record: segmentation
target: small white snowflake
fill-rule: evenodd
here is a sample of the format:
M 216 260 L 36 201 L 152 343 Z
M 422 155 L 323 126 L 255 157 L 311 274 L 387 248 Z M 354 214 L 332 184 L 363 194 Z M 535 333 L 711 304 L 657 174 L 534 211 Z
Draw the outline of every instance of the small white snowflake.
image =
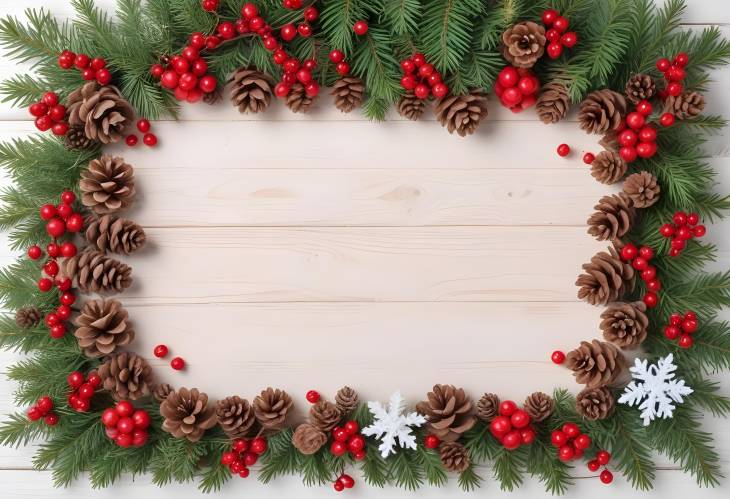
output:
M 361 434 L 374 437 L 382 441 L 378 448 L 384 459 L 391 453 L 395 453 L 396 439 L 400 448 L 417 449 L 416 438 L 412 431 L 412 426 L 419 427 L 426 423 L 426 418 L 415 412 L 403 414 L 406 404 L 399 390 L 391 396 L 387 410 L 380 402 L 374 401 L 368 402 L 368 407 L 375 419 L 373 424 L 363 429 Z
M 676 403 L 683 403 L 683 396 L 690 395 L 693 391 L 683 380 L 674 378 L 677 366 L 673 364 L 673 355 L 669 354 L 664 358 L 660 358 L 656 364 L 649 365 L 647 360 L 635 359 L 635 366 L 630 369 L 633 375 L 633 379 L 625 389 L 618 402 L 632 406 L 636 404 L 641 411 L 644 426 L 648 426 L 652 420 L 660 417 L 665 419 L 672 418 Z

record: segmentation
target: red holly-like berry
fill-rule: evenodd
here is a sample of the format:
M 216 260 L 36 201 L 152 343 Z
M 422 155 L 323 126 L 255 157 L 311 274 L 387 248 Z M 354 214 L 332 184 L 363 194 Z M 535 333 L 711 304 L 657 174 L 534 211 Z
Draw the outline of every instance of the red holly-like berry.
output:
M 648 263 L 646 259 L 640 256 L 639 256 L 632 260 L 632 266 L 637 270 L 641 271 L 645 270 L 648 266 Z
M 667 127 L 672 126 L 675 122 L 675 117 L 673 114 L 669 113 L 663 113 L 659 121 L 662 126 Z
M 290 92 L 291 88 L 290 86 L 282 82 L 280 82 L 275 86 L 274 91 L 276 96 L 280 98 L 286 97 Z
M 520 80 L 520 76 L 516 68 L 511 66 L 507 66 L 498 74 L 498 81 L 504 88 L 508 88 L 516 86 Z
M 640 130 L 645 124 L 646 120 L 645 116 L 637 112 L 631 112 L 626 118 L 626 125 L 634 130 Z
M 43 266 L 43 272 L 48 275 L 48 276 L 53 277 L 57 276 L 60 269 L 58 264 L 56 261 L 52 260 L 48 262 Z
M 243 17 L 250 20 L 258 15 L 258 10 L 255 4 L 248 2 L 242 8 L 241 13 Z
M 144 119 L 140 119 L 137 123 L 137 128 L 141 133 L 145 133 L 149 132 L 151 128 L 151 124 L 149 120 L 142 118 Z
M 556 59 L 560 57 L 563 49 L 563 45 L 560 42 L 556 41 L 550 43 L 547 48 L 547 52 L 548 56 L 552 59 Z
M 134 428 L 138 430 L 143 430 L 147 429 L 150 425 L 151 421 L 150 417 L 147 411 L 139 409 L 132 414 L 131 418 L 134 424 Z
M 675 65 L 682 68 L 686 67 L 689 62 L 689 57 L 687 53 L 683 52 L 681 52 L 675 57 L 674 62 Z
M 66 326 L 62 323 L 60 323 L 55 325 L 50 328 L 50 337 L 54 339 L 59 339 L 64 337 L 67 331 Z
M 562 34 L 557 30 L 553 28 L 549 29 L 548 29 L 546 33 L 546 37 L 549 42 L 560 44 Z
M 297 26 L 297 31 L 302 37 L 307 38 L 312 36 L 313 32 L 311 25 L 307 23 L 302 23 Z
M 508 433 L 512 428 L 509 418 L 506 416 L 501 415 L 496 417 L 491 421 L 490 426 L 490 430 L 494 436 L 500 437 Z
M 560 15 L 558 11 L 554 9 L 548 9 L 543 12 L 541 18 L 543 23 L 547 26 L 552 26 L 555 21 Z
M 561 461 L 566 462 L 570 461 L 575 458 L 575 450 L 572 446 L 568 445 L 564 445 L 559 448 L 558 452 L 558 456 Z
M 354 435 L 349 439 L 347 443 L 347 450 L 353 453 L 358 452 L 364 449 L 366 443 L 364 438 L 360 435 Z
M 75 390 L 79 388 L 84 382 L 84 377 L 82 373 L 78 371 L 72 371 L 67 377 L 67 382 L 70 387 Z
M 656 279 L 652 279 L 654 280 L 648 280 L 647 283 L 647 290 L 652 292 L 655 293 L 659 292 L 662 288 L 662 285 L 660 281 Z
M 51 280 L 47 278 L 43 278 L 38 281 L 38 287 L 41 292 L 47 292 L 51 290 L 53 286 L 53 284 Z
M 60 217 L 65 220 L 66 219 L 73 214 L 73 208 L 68 204 L 64 203 L 60 203 L 57 207 L 57 212 Z
M 73 66 L 75 59 L 75 55 L 72 51 L 64 50 L 58 57 L 58 65 L 63 69 L 69 69 Z
M 221 464 L 225 466 L 229 466 L 235 461 L 237 457 L 236 453 L 231 451 L 227 451 L 222 454 L 221 459 Z
M 652 308 L 656 307 L 658 304 L 658 295 L 654 292 L 649 291 L 644 295 L 643 300 L 647 307 Z
M 31 104 L 29 108 L 28 108 L 31 115 L 37 118 L 43 116 L 47 115 L 49 110 L 47 105 L 41 102 L 36 102 L 38 103 Z
M 626 147 L 634 146 L 638 140 L 638 136 L 636 132 L 630 129 L 627 129 L 618 134 L 617 140 L 620 145 Z
M 233 450 L 237 453 L 241 453 L 246 452 L 249 448 L 250 444 L 248 440 L 244 439 L 236 439 L 233 443 Z
M 178 87 L 179 81 L 179 75 L 175 71 L 171 70 L 167 70 L 162 74 L 161 79 L 161 85 L 165 88 L 170 89 L 174 89 Z
M 573 439 L 577 437 L 581 434 L 580 429 L 577 424 L 571 422 L 567 422 L 562 426 L 562 431 L 569 439 Z
M 697 331 L 698 327 L 698 323 L 695 319 L 685 318 L 681 325 L 682 330 L 686 333 L 691 334 Z
M 156 79 L 160 79 L 164 73 L 165 69 L 163 68 L 165 67 L 160 64 L 155 64 L 150 67 L 150 74 Z
M 27 253 L 28 257 L 33 260 L 37 260 L 41 258 L 43 253 L 40 247 L 36 245 L 35 245 L 28 248 Z
M 53 122 L 50 116 L 47 115 L 36 118 L 35 123 L 36 128 L 40 131 L 43 132 L 50 130 L 53 126 Z
M 520 433 L 523 446 L 524 445 L 529 445 L 533 443 L 537 435 L 535 431 L 531 428 L 524 428 Z
M 638 156 L 637 151 L 635 147 L 620 147 L 619 153 L 622 159 L 628 163 L 635 161 Z
M 637 155 L 642 158 L 651 158 L 656 154 L 657 150 L 657 144 L 654 142 L 639 142 L 636 147 L 636 151 Z
M 699 223 L 700 219 L 699 214 L 695 212 L 692 212 L 687 215 L 687 224 L 690 225 L 695 225 Z
M 59 104 L 49 108 L 47 113 L 54 122 L 60 122 L 65 118 L 66 110 L 65 106 Z
M 676 65 L 672 65 L 665 75 L 666 79 L 673 82 L 679 82 L 683 81 L 686 77 L 686 73 L 684 69 Z
M 70 317 L 72 312 L 70 307 L 65 305 L 60 305 L 56 310 L 56 314 L 59 319 L 59 320 L 64 321 L 68 320 Z
M 522 443 L 522 438 L 520 432 L 516 430 L 514 430 L 507 433 L 502 439 L 502 445 L 508 450 L 514 450 L 520 447 Z
M 134 412 L 134 408 L 131 402 L 127 400 L 123 400 L 116 403 L 115 409 L 118 414 L 121 418 L 127 417 L 128 419 Z
M 67 133 L 69 129 L 69 125 L 67 123 L 63 122 L 59 122 L 54 124 L 53 124 L 51 128 L 53 134 L 57 136 L 65 136 Z
M 583 157 L 583 161 L 584 163 L 589 165 L 593 163 L 595 159 L 595 155 L 593 153 L 589 152 L 586 152 Z
M 84 223 L 84 219 L 82 215 L 78 213 L 73 213 L 75 214 L 70 215 L 66 221 L 65 224 L 67 230 L 72 233 L 76 233 L 80 232 L 83 228 Z
M 96 70 L 93 69 L 89 67 L 89 68 L 84 69 L 81 74 L 83 80 L 86 81 L 91 81 L 95 79 L 96 77 Z
M 212 75 L 206 75 L 199 79 L 198 85 L 199 89 L 204 93 L 208 94 L 214 92 L 217 87 L 218 83 L 216 78 Z
M 163 344 L 160 344 L 155 347 L 153 351 L 154 356 L 158 358 L 163 358 L 167 356 L 169 352 L 169 350 L 167 346 Z
M 315 22 L 319 17 L 319 11 L 313 6 L 308 6 L 304 11 L 304 17 L 305 21 L 310 22 Z
M 42 219 L 47 221 L 56 216 L 57 212 L 57 208 L 51 204 L 46 204 L 40 207 L 39 214 Z
M 333 455 L 338 457 L 343 455 L 348 452 L 347 451 L 347 447 L 346 443 L 337 441 L 333 441 L 330 447 L 330 451 Z
M 48 313 L 44 318 L 44 323 L 48 326 L 50 327 L 55 325 L 59 323 L 60 322 L 58 316 L 54 313 Z
M 423 84 L 417 84 L 414 89 L 414 93 L 417 98 L 423 100 L 427 99 L 430 94 L 430 90 L 427 85 Z
M 345 423 L 344 428 L 348 435 L 354 435 L 358 433 L 360 428 L 357 422 L 353 420 L 350 420 Z
M 95 72 L 95 78 L 97 82 L 101 85 L 108 85 L 112 79 L 112 75 L 110 71 L 106 68 L 102 68 Z
M 126 145 L 130 147 L 133 147 L 137 145 L 139 141 L 139 139 L 137 135 L 131 134 L 126 137 L 125 140 Z
M 53 412 L 50 412 L 44 416 L 44 423 L 49 426 L 55 426 L 59 421 L 59 417 L 57 413 Z
M 700 238 L 706 235 L 706 227 L 703 225 L 698 225 L 692 229 L 693 235 L 695 237 Z
M 674 214 L 673 218 L 673 222 L 678 226 L 682 226 L 686 225 L 688 220 L 686 219 L 688 218 L 686 213 L 682 211 L 679 211 Z
M 667 93 L 671 96 L 677 97 L 678 96 L 682 93 L 684 89 L 682 84 L 678 82 L 672 82 L 668 84 L 666 89 Z
M 434 435 L 427 435 L 424 439 L 424 446 L 429 449 L 437 449 L 439 446 L 441 442 L 439 438 Z
M 78 388 L 77 393 L 80 398 L 85 399 L 89 399 L 93 397 L 95 391 L 94 387 L 87 383 L 84 383 Z
M 283 40 L 287 42 L 292 41 L 297 35 L 297 29 L 295 25 L 290 23 L 283 26 L 280 31 L 280 35 Z
M 551 434 L 551 441 L 552 445 L 556 447 L 560 447 L 564 445 L 568 442 L 568 437 L 563 431 L 559 430 L 554 430 Z
M 356 22 L 353 26 L 353 30 L 357 35 L 361 36 L 365 35 L 368 31 L 369 28 L 367 22 L 363 20 L 361 20 Z
M 143 142 L 146 146 L 151 147 L 153 147 L 157 145 L 158 141 L 157 136 L 151 133 L 146 133 L 143 138 Z
M 174 370 L 179 370 L 177 371 L 184 369 L 185 365 L 185 360 L 180 357 L 176 357 L 171 360 L 170 365 Z
M 565 360 L 566 358 L 565 353 L 559 350 L 557 350 L 552 353 L 551 358 L 552 362 L 558 365 L 562 364 Z
M 82 70 L 89 67 L 91 60 L 89 56 L 85 54 L 78 54 L 75 59 L 74 62 L 74 66 L 79 69 Z
M 117 412 L 114 408 L 109 408 L 104 410 L 101 417 L 102 424 L 106 427 L 116 427 L 116 425 L 119 420 L 119 416 Z
M 513 427 L 518 429 L 522 429 L 526 427 L 531 423 L 531 419 L 527 412 L 521 409 L 517 409 L 510 417 L 510 422 Z
M 448 86 L 442 83 L 438 83 L 434 85 L 432 89 L 432 93 L 434 97 L 439 99 L 444 98 L 448 93 L 449 91 Z
M 337 64 L 345 60 L 345 55 L 342 51 L 337 49 L 333 49 L 329 54 L 329 58 L 332 63 Z
M 580 434 L 575 438 L 574 442 L 574 446 L 579 449 L 584 450 L 588 449 L 592 442 L 591 438 L 585 434 Z
M 578 41 L 578 36 L 576 32 L 568 32 L 561 36 L 561 42 L 565 47 L 570 48 L 574 47 Z
M 570 146 L 567 144 L 560 144 L 557 149 L 557 151 L 558 155 L 562 157 L 566 157 L 570 154 L 571 150 Z
M 673 225 L 669 224 L 665 224 L 660 227 L 660 233 L 663 237 L 667 238 L 671 237 L 675 234 L 676 230 L 676 229 Z
M 638 138 L 641 142 L 645 142 L 650 143 L 655 142 L 657 138 L 657 130 L 653 126 L 649 125 L 641 128 L 638 134 Z
M 509 417 L 518 410 L 518 408 L 515 402 L 510 400 L 506 400 L 501 402 L 499 406 L 499 415 Z
M 646 117 L 651 115 L 653 111 L 653 106 L 649 101 L 645 100 L 641 100 L 636 107 L 636 112 Z
M 504 89 L 501 96 L 501 101 L 505 106 L 510 108 L 516 106 L 522 102 L 523 95 L 516 86 Z
M 205 11 L 210 12 L 215 12 L 217 9 L 219 4 L 219 0 L 202 0 L 201 5 L 201 6 Z
M 355 484 L 355 480 L 350 476 L 346 474 L 342 474 L 338 480 L 342 483 L 344 487 L 348 489 L 353 488 Z
M 61 252 L 60 247 L 58 244 L 54 243 L 49 243 L 46 248 L 46 252 L 47 252 L 49 257 L 54 258 L 60 256 Z
M 657 61 L 656 66 L 659 71 L 663 73 L 667 72 L 670 68 L 671 66 L 671 62 L 666 58 L 662 58 Z
M 287 53 L 282 49 L 278 49 L 278 50 L 274 52 L 273 59 L 276 65 L 282 65 L 288 58 L 289 57 Z
M 679 339 L 678 341 L 678 345 L 680 348 L 687 349 L 691 348 L 694 342 L 694 341 L 691 335 L 687 334 L 682 334 Z
M 36 403 L 36 406 L 40 412 L 44 415 L 46 414 L 54 408 L 53 400 L 48 396 L 40 397 Z
M 346 62 L 342 61 L 344 62 L 341 62 L 336 65 L 336 69 L 337 73 L 343 76 L 349 74 L 350 70 L 350 65 Z
M 341 480 L 338 479 L 338 480 L 333 483 L 333 487 L 335 491 L 340 492 L 341 492 L 345 489 L 344 485 Z
M 135 428 L 134 423 L 131 417 L 125 417 L 120 418 L 117 423 L 116 428 L 121 434 L 131 434 Z
M 519 79 L 517 86 L 520 91 L 523 95 L 530 95 L 535 93 L 538 89 L 539 85 L 539 81 L 535 77 L 531 76 L 524 76 Z
M 237 474 L 241 472 L 245 467 L 244 463 L 237 459 L 230 465 L 230 470 L 233 474 Z
M 613 479 L 613 475 L 608 469 L 605 469 L 601 472 L 600 476 L 601 483 L 608 484 L 612 483 Z
M 337 427 L 332 430 L 332 436 L 334 440 L 339 442 L 346 443 L 350 436 L 346 430 L 342 427 Z

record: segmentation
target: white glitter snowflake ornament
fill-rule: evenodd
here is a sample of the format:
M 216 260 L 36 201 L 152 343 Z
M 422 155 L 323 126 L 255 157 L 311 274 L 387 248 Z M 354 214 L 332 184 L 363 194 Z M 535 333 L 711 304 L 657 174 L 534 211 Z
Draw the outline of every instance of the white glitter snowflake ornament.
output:
M 647 360 L 635 359 L 635 366 L 630 369 L 633 379 L 625 389 L 618 402 L 632 406 L 637 405 L 641 412 L 644 426 L 648 426 L 655 418 L 672 418 L 676 403 L 683 403 L 683 397 L 690 394 L 694 391 L 685 384 L 684 380 L 674 378 L 677 366 L 673 364 L 673 355 L 671 354 L 658 360 L 656 364 L 649 365 Z
M 416 438 L 411 427 L 419 427 L 426 423 L 426 418 L 415 412 L 403 414 L 406 404 L 399 390 L 391 396 L 387 410 L 380 402 L 374 401 L 368 402 L 368 407 L 375 419 L 373 424 L 363 429 L 362 434 L 368 436 L 373 436 L 382 442 L 378 447 L 383 458 L 395 452 L 396 442 L 400 448 L 417 449 Z

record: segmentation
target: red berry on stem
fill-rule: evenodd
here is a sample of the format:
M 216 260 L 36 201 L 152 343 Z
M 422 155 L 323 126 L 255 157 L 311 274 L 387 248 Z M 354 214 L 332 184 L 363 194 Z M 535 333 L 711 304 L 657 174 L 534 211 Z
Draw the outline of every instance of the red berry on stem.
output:
M 503 438 L 502 441 L 503 446 L 508 450 L 514 450 L 518 448 L 522 444 L 522 440 L 521 433 L 516 430 L 508 432 Z
M 632 146 L 623 147 L 619 150 L 619 154 L 623 160 L 629 163 L 635 161 L 638 156 L 636 148 Z
M 243 17 L 250 20 L 258 15 L 258 10 L 255 4 L 248 2 L 242 8 L 241 12 Z
M 660 118 L 660 124 L 665 127 L 667 127 L 672 126 L 675 122 L 675 117 L 673 114 L 669 113 L 664 113 Z
M 353 26 L 353 30 L 356 34 L 360 36 L 365 35 L 368 31 L 368 27 L 369 29 L 367 22 L 366 22 L 362 20 L 356 22 Z
M 73 213 L 66 221 L 66 229 L 72 233 L 76 233 L 82 230 L 84 222 L 84 219 L 82 215 L 78 213 Z
M 424 84 L 417 84 L 414 90 L 414 93 L 417 98 L 423 100 L 427 99 L 430 94 L 430 89 Z
M 556 41 L 550 43 L 547 48 L 547 54 L 551 59 L 555 59 L 559 58 L 562 53 L 563 45 Z
M 147 133 L 151 129 L 151 125 L 149 120 L 142 118 L 144 119 L 140 119 L 137 123 L 137 129 L 142 133 Z
M 516 68 L 511 66 L 507 66 L 498 74 L 498 82 L 505 88 L 513 87 L 517 85 L 520 79 L 520 76 Z
M 574 442 L 574 446 L 578 449 L 585 450 L 589 448 L 591 444 L 591 439 L 588 435 L 584 434 L 580 434 L 575 438 Z
M 547 40 L 551 42 L 558 43 L 561 41 L 561 33 L 556 29 L 552 28 L 547 30 L 546 35 Z
M 297 28 L 292 24 L 290 23 L 283 26 L 280 31 L 280 35 L 283 40 L 287 42 L 292 41 L 297 35 Z
M 683 87 L 681 83 L 677 82 L 672 82 L 667 85 L 667 90 L 666 88 L 667 93 L 671 96 L 677 97 L 678 96 L 682 93 L 683 89 Z
M 684 52 L 681 52 L 675 57 L 674 61 L 674 65 L 675 64 L 679 67 L 684 68 L 689 62 L 689 58 L 688 54 Z
M 638 140 L 638 136 L 636 132 L 630 129 L 626 129 L 619 133 L 617 140 L 620 145 L 626 147 L 630 147 L 635 145 Z
M 499 415 L 509 417 L 513 414 L 518 410 L 517 406 L 515 402 L 510 400 L 507 400 L 500 403 L 499 408 Z
M 439 446 L 441 442 L 439 438 L 434 435 L 427 435 L 424 440 L 424 446 L 429 449 L 437 449 Z
M 568 30 L 569 24 L 569 20 L 562 16 L 558 16 L 560 17 L 556 18 L 553 24 L 553 28 L 557 30 L 561 33 L 563 33 Z
M 180 370 L 184 369 L 185 365 L 185 361 L 180 357 L 176 357 L 171 360 L 170 366 L 171 364 L 172 369 L 176 370 Z
M 143 138 L 143 142 L 146 146 L 151 147 L 153 147 L 157 145 L 158 141 L 157 136 L 151 133 L 146 133 Z
M 258 437 L 253 439 L 250 447 L 252 452 L 259 455 L 263 454 L 267 449 L 268 447 L 266 439 L 262 437 Z
M 596 455 L 596 459 L 599 463 L 600 464 L 605 466 L 606 465 L 610 462 L 611 458 L 611 454 L 605 450 L 600 450 Z
M 658 303 L 658 295 L 655 293 L 650 291 L 645 294 L 643 298 L 643 302 L 645 303 L 647 307 L 652 308 L 656 307 Z
M 167 346 L 163 344 L 160 344 L 155 347 L 153 351 L 154 356 L 158 358 L 163 358 L 167 356 L 169 352 L 169 350 Z
M 500 437 L 511 431 L 512 427 L 509 418 L 505 416 L 501 415 L 493 419 L 490 425 L 490 431 L 496 436 Z
M 27 254 L 29 258 L 33 260 L 37 260 L 42 257 L 42 251 L 40 247 L 36 245 L 29 247 L 27 253 Z
M 687 223 L 687 218 L 688 218 L 686 213 L 681 211 L 679 211 L 674 214 L 673 218 L 673 222 L 678 226 L 685 226 Z
M 131 134 L 132 135 L 128 135 L 125 139 L 125 142 L 127 146 L 132 147 L 136 146 L 138 143 L 139 139 L 137 135 Z
M 604 469 L 601 473 L 600 476 L 600 480 L 605 484 L 610 484 L 613 480 L 613 475 L 608 469 Z
M 179 81 L 179 75 L 175 71 L 171 70 L 167 70 L 162 74 L 161 79 L 161 85 L 165 88 L 170 89 L 174 89 L 178 87 Z
M 337 73 L 343 76 L 347 75 L 350 71 L 350 66 L 346 61 L 345 63 L 344 61 L 337 64 L 336 69 Z M 414 82 L 414 87 L 415 85 L 415 80 Z
M 587 463 L 587 466 L 590 472 L 597 472 L 600 467 L 600 463 L 596 460 L 592 460 Z
M 693 236 L 699 238 L 703 237 L 706 233 L 706 227 L 703 225 L 696 225 L 692 230 Z
M 565 361 L 566 357 L 565 353 L 561 351 L 557 350 L 552 353 L 551 358 L 552 362 L 558 365 L 562 364 Z
M 345 443 L 336 441 L 333 441 L 330 447 L 330 451 L 333 455 L 338 457 L 344 455 L 347 451 L 347 447 Z
M 657 61 L 656 66 L 659 71 L 663 73 L 668 71 L 669 70 L 671 66 L 671 62 L 666 58 L 662 58 Z
M 558 11 L 554 9 L 548 9 L 543 12 L 541 17 L 543 23 L 547 26 L 551 26 L 560 15 Z
M 435 98 L 440 98 L 438 99 L 444 98 L 448 93 L 449 91 L 448 86 L 442 83 L 437 83 L 439 84 L 434 85 L 432 89 L 432 93 Z
M 320 399 L 321 397 L 319 393 L 315 390 L 309 390 L 306 394 L 306 398 L 309 403 L 313 404 L 317 403 Z
M 595 159 L 595 155 L 593 153 L 589 152 L 586 152 L 583 157 L 583 161 L 584 163 L 589 165 L 593 163 Z
M 575 450 L 572 446 L 568 445 L 564 445 L 559 448 L 558 455 L 559 459 L 564 462 L 571 461 L 575 456 Z
M 315 22 L 319 17 L 319 13 L 315 6 L 308 6 L 304 11 L 304 19 L 308 22 Z
M 581 434 L 580 429 L 577 424 L 570 422 L 566 422 L 562 428 L 563 433 L 570 439 L 575 438 Z
M 627 126 L 634 130 L 638 130 L 642 128 L 645 124 L 645 116 L 637 112 L 631 112 L 626 118 L 626 122 Z
M 43 278 L 38 281 L 38 287 L 41 292 L 47 292 L 51 290 L 53 286 L 53 284 L 51 280 L 47 278 Z
M 112 75 L 110 71 L 106 68 L 102 68 L 95 72 L 95 78 L 97 82 L 101 85 L 108 85 L 112 79 Z
M 568 438 L 566 434 L 560 430 L 556 430 L 551 433 L 551 441 L 552 445 L 556 447 L 560 447 L 566 444 L 568 440 Z
M 302 23 L 298 25 L 297 30 L 300 35 L 305 38 L 307 38 L 311 36 L 313 32 L 311 25 L 307 23 Z
M 510 421 L 513 427 L 519 429 L 525 428 L 530 424 L 531 420 L 530 416 L 525 411 L 521 409 L 517 409 L 510 417 Z
M 336 64 L 340 63 L 341 62 L 345 59 L 345 55 L 344 54 L 341 50 L 335 49 L 329 53 L 329 57 L 330 61 Z
M 338 480 L 334 482 L 333 486 L 334 490 L 338 492 L 342 492 L 344 489 L 345 488 L 343 483 L 339 480 Z
M 88 383 L 84 383 L 78 388 L 77 392 L 78 396 L 82 399 L 89 399 L 93 397 L 95 391 L 93 387 Z
M 568 48 L 572 48 L 577 44 L 578 40 L 578 36 L 576 32 L 567 32 L 561 37 L 561 41 L 564 46 Z
M 558 155 L 562 157 L 566 157 L 570 154 L 571 150 L 570 146 L 566 144 L 562 144 L 558 146 L 557 151 Z

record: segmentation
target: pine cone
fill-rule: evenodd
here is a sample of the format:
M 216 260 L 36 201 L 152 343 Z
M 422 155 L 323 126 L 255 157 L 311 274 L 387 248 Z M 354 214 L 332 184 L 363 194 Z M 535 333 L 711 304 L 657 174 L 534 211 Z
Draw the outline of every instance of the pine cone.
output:
M 405 118 L 414 121 L 419 120 L 425 110 L 426 102 L 422 99 L 417 98 L 412 91 L 407 91 L 399 100 L 397 108 L 399 114 Z
M 647 208 L 653 205 L 659 200 L 661 189 L 656 177 L 647 171 L 642 171 L 628 176 L 624 182 L 623 189 L 624 193 L 631 199 L 634 207 L 639 208 Z
M 462 434 L 472 428 L 476 422 L 476 418 L 472 414 L 472 403 L 462 388 L 458 389 L 452 385 L 442 385 L 438 384 L 433 387 L 433 391 L 427 394 L 428 400 L 420 402 L 416 407 L 417 411 L 425 416 L 428 422 L 429 431 L 436 436 L 443 442 L 454 442 L 459 439 Z
M 524 409 L 529 415 L 533 422 L 540 422 L 545 420 L 551 416 L 553 412 L 555 403 L 552 397 L 542 392 L 535 392 L 527 397 L 523 405 Z
M 248 401 L 237 396 L 231 396 L 217 402 L 216 409 L 216 416 L 221 427 L 226 434 L 232 439 L 244 438 L 250 436 L 256 423 L 256 419 L 253 412 L 253 409 Z
M 255 69 L 243 67 L 234 72 L 230 80 L 231 84 L 230 97 L 232 103 L 238 108 L 241 113 L 257 113 L 266 111 L 271 102 L 274 85 L 274 80 L 267 74 Z
M 499 397 L 495 394 L 489 393 L 485 393 L 477 403 L 476 412 L 477 417 L 484 422 L 491 422 L 499 413 L 499 408 L 500 402 Z
M 152 393 L 152 370 L 148 363 L 142 358 L 133 353 L 121 352 L 110 357 L 99 366 L 98 373 L 101 378 L 103 388 L 109 391 L 115 400 L 137 400 Z
M 311 406 L 309 415 L 311 423 L 325 433 L 330 432 L 340 421 L 342 417 L 340 411 L 335 404 L 322 400 Z
M 632 266 L 622 260 L 615 248 L 609 247 L 607 252 L 603 251 L 596 254 L 590 262 L 582 266 L 584 273 L 578 277 L 576 284 L 579 288 L 578 298 L 584 300 L 593 305 L 605 305 L 612 301 L 616 301 L 625 293 L 633 290 L 635 283 L 636 275 Z
M 77 338 L 79 346 L 85 355 L 90 358 L 98 358 L 112 353 L 119 347 L 125 346 L 132 342 L 135 336 L 135 332 L 129 321 L 128 313 L 117 300 L 90 300 L 85 303 L 80 313 L 73 321 L 76 328 L 73 335 Z
M 71 128 L 83 127 L 85 135 L 90 139 L 106 144 L 117 142 L 124 137 L 125 130 L 134 123 L 135 115 L 133 108 L 123 97 L 116 86 L 101 86 L 92 80 L 70 94 L 67 99 L 68 122 Z
M 156 401 L 160 404 L 166 400 L 170 393 L 174 392 L 172 386 L 166 383 L 162 383 L 157 385 L 156 385 L 153 391 L 153 396 Z
M 443 442 L 439 448 L 439 452 L 442 464 L 447 471 L 457 473 L 461 473 L 470 467 L 470 459 L 468 450 L 461 444 L 457 442 Z
M 596 211 L 587 221 L 588 227 L 588 233 L 600 241 L 620 239 L 631 229 L 636 217 L 636 211 L 632 206 L 630 198 L 624 192 L 617 195 L 603 196 L 595 207 Z
M 217 422 L 215 407 L 209 403 L 207 395 L 194 389 L 181 388 L 171 393 L 160 406 L 160 413 L 163 418 L 162 429 L 177 438 L 185 438 L 191 442 L 196 442 L 200 440 L 206 430 L 214 427 Z
M 627 115 L 627 103 L 624 96 L 616 92 L 609 89 L 602 89 L 594 92 L 588 95 L 585 100 L 581 103 L 578 118 L 581 128 L 588 133 L 603 134 L 611 130 L 615 130 L 621 126 L 622 120 Z
M 81 179 L 79 184 L 82 195 L 81 199 L 84 206 L 88 207 L 98 214 L 102 215 L 116 212 L 129 207 L 132 203 L 136 193 L 135 188 L 133 167 L 125 163 L 123 158 L 104 155 L 102 157 L 91 161 L 86 169 L 81 174 Z
M 98 141 L 90 139 L 87 137 L 82 126 L 70 127 L 65 137 L 67 147 L 72 150 L 85 150 L 90 149 L 99 145 Z
M 91 249 L 86 249 L 73 257 L 66 260 L 63 264 L 63 274 L 71 279 L 76 278 L 78 288 L 85 293 L 99 293 L 103 294 L 120 293 L 132 285 L 131 273 L 132 269 L 124 263 L 108 257 L 102 253 Z
M 449 95 L 437 101 L 436 110 L 436 116 L 439 122 L 452 134 L 456 131 L 462 137 L 473 134 L 475 132 L 482 120 L 486 118 L 488 114 L 486 94 L 478 90 L 473 90 L 469 93 L 464 95 Z
M 294 432 L 292 439 L 292 443 L 297 450 L 304 455 L 311 455 L 317 453 L 326 443 L 328 439 L 327 435 L 314 425 L 309 423 L 305 423 L 298 426 Z
M 628 100 L 634 105 L 643 100 L 649 100 L 656 94 L 656 85 L 653 79 L 650 75 L 642 74 L 636 74 L 631 77 L 627 83 L 625 93 Z
M 97 249 L 102 252 L 110 252 L 128 255 L 144 247 L 146 240 L 146 235 L 142 227 L 130 220 L 116 217 L 111 215 L 104 215 L 99 218 L 94 217 L 87 220 L 87 229 L 85 235 L 88 242 Z
M 545 28 L 532 21 L 528 21 L 515 24 L 506 30 L 502 35 L 502 55 L 509 63 L 516 67 L 525 68 L 531 68 L 538 60 L 544 54 L 546 41 Z
M 566 87 L 562 83 L 552 82 L 545 85 L 537 100 L 536 107 L 536 111 L 539 118 L 546 124 L 553 124 L 558 122 L 565 117 L 570 108 L 570 98 Z
M 638 301 L 633 303 L 629 303 L 619 302 L 610 304 L 608 308 L 602 313 L 601 317 L 602 321 L 600 327 L 606 340 L 621 348 L 630 348 L 638 346 L 644 342 L 648 333 L 649 320 L 646 314 L 647 307 L 643 301 Z
M 612 130 L 603 135 L 603 137 L 599 140 L 599 144 L 603 147 L 608 151 L 612 151 L 617 152 L 620 150 L 620 146 L 618 142 L 618 138 L 619 132 Z
M 594 340 L 590 343 L 583 340 L 578 348 L 568 353 L 566 360 L 566 366 L 572 370 L 577 382 L 585 385 L 589 388 L 595 388 L 612 384 L 621 376 L 626 368 L 626 362 L 620 350 L 610 343 Z
M 675 115 L 676 119 L 683 120 L 695 117 L 701 113 L 705 107 L 705 100 L 702 94 L 695 92 L 686 92 L 678 96 L 668 96 L 664 105 L 664 111 Z
M 345 386 L 338 391 L 335 397 L 336 405 L 340 412 L 343 418 L 351 414 L 358 406 L 359 402 L 359 398 L 355 390 L 347 386 Z
M 608 418 L 615 408 L 615 400 L 610 390 L 605 387 L 599 387 L 597 388 L 587 388 L 581 391 L 576 397 L 576 409 L 579 415 L 590 420 L 602 420 Z
M 33 328 L 38 325 L 43 317 L 42 311 L 35 307 L 24 307 L 16 310 L 15 319 L 17 325 L 22 328 L 27 329 Z
M 283 390 L 268 388 L 253 400 L 254 414 L 260 425 L 266 430 L 278 430 L 283 427 L 289 410 L 293 404 L 291 397 Z
M 334 84 L 332 94 L 335 98 L 335 105 L 342 113 L 348 113 L 362 104 L 365 90 L 364 84 L 361 79 L 354 76 L 346 76 L 337 80 Z
M 628 166 L 626 162 L 621 157 L 618 152 L 610 150 L 604 150 L 597 155 L 591 165 L 591 175 L 601 183 L 609 185 L 618 182 L 626 173 Z
M 311 97 L 306 94 L 305 87 L 300 83 L 296 83 L 291 86 L 290 92 L 286 98 L 285 104 L 293 113 L 307 113 L 310 109 L 316 97 Z

